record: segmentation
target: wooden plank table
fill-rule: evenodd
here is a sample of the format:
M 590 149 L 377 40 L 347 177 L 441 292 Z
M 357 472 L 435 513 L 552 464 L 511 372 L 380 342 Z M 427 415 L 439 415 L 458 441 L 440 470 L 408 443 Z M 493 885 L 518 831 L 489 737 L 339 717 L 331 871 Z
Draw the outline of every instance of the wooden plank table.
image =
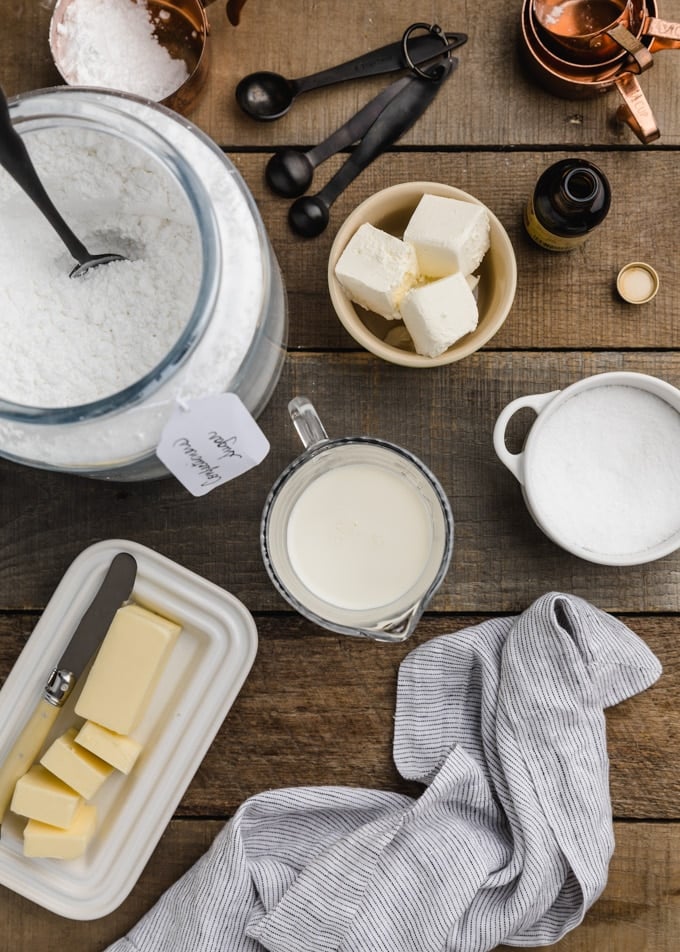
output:
M 617 845 L 607 889 L 581 926 L 560 944 L 564 952 L 672 952 L 680 932 L 680 663 L 677 633 L 680 608 L 680 553 L 632 570 L 600 567 L 577 560 L 554 546 L 535 527 L 521 501 L 519 487 L 494 456 L 490 433 L 499 410 L 514 396 L 556 389 L 590 373 L 621 369 L 652 373 L 680 386 L 680 290 L 677 225 L 680 215 L 677 164 L 680 141 L 680 55 L 665 51 L 641 81 L 663 133 L 659 142 L 645 148 L 614 117 L 617 94 L 576 102 L 554 98 L 527 80 L 518 58 L 519 1 L 413 5 L 407 0 L 373 0 L 341 4 L 331 0 L 249 0 L 238 29 L 227 24 L 221 3 L 210 7 L 213 67 L 203 98 L 191 117 L 231 156 L 254 193 L 285 275 L 290 305 L 289 353 L 280 383 L 260 422 L 272 442 L 271 454 L 258 469 L 201 500 L 192 499 L 175 481 L 125 485 L 97 482 L 0 463 L 0 680 L 6 677 L 67 565 L 84 547 L 103 538 L 122 537 L 146 544 L 231 591 L 255 613 L 261 646 L 251 675 L 139 881 L 119 910 L 92 923 L 62 919 L 0 886 L 0 952 L 95 952 L 125 932 L 203 851 L 244 798 L 270 787 L 303 784 L 349 784 L 418 792 L 399 778 L 390 758 L 396 671 L 407 651 L 433 636 L 523 608 L 548 589 L 573 592 L 618 615 L 644 638 L 663 663 L 664 675 L 656 687 L 607 713 Z M 332 434 L 365 432 L 405 445 L 431 465 L 450 497 L 457 525 L 453 567 L 414 637 L 402 647 L 388 647 L 325 634 L 287 610 L 267 579 L 259 554 L 257 528 L 264 498 L 274 478 L 299 449 L 285 410 L 289 399 L 300 392 L 311 396 Z M 415 372 L 389 365 L 356 348 L 333 314 L 325 284 L 325 264 L 336 226 L 367 195 L 388 184 L 414 179 L 449 182 L 480 197 L 504 223 L 516 250 L 519 276 L 516 302 L 504 327 L 480 353 L 451 367 Z M 385 83 L 378 79 L 306 95 L 279 123 L 255 124 L 237 112 L 232 93 L 238 78 L 260 67 L 298 77 L 397 38 L 416 17 L 469 33 L 458 71 L 429 111 L 394 149 L 374 163 L 336 203 L 328 232 L 312 242 L 294 238 L 286 228 L 287 203 L 267 193 L 263 167 L 274 146 L 318 143 Z M 614 197 L 610 216 L 582 249 L 560 256 L 541 251 L 522 233 L 521 209 L 540 171 L 557 157 L 575 153 L 596 159 L 610 178 Z M 9 95 L 59 82 L 47 44 L 50 0 L 0 0 L 0 81 Z M 648 259 L 660 272 L 661 290 L 653 303 L 637 310 L 617 300 L 612 285 L 620 264 Z M 680 20 L 680 0 L 661 0 L 659 15 Z M 342 159 L 336 157 L 317 176 L 322 184 Z

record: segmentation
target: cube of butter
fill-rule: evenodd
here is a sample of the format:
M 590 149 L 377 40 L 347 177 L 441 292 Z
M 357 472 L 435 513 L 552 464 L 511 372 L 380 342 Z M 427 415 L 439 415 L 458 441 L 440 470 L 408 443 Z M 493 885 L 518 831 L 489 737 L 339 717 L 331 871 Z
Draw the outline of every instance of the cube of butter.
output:
M 415 250 L 412 246 L 368 223 L 363 223 L 352 237 L 343 251 L 335 267 L 336 278 L 352 301 L 369 310 L 389 320 L 400 320 L 399 305 L 404 294 L 416 283 L 418 267 Z
M 16 783 L 10 808 L 14 813 L 31 818 L 56 827 L 68 828 L 73 821 L 77 808 L 82 802 L 81 797 L 71 788 L 48 771 L 44 766 L 36 764 L 23 776 Z
M 487 209 L 480 204 L 424 193 L 410 220 L 404 233 L 404 240 L 414 245 L 421 274 L 433 278 L 443 277 L 460 270 L 465 275 L 472 273 L 479 265 L 490 246 L 490 223 Z
M 403 299 L 401 310 L 404 322 L 418 353 L 430 357 L 435 357 L 442 353 L 453 343 L 465 334 L 475 329 L 478 322 L 478 311 L 476 299 L 463 273 L 459 271 L 452 275 L 415 288 Z
M 96 825 L 96 808 L 92 805 L 81 802 L 69 827 L 65 829 L 58 828 L 33 819 L 29 820 L 24 830 L 23 841 L 23 851 L 25 856 L 35 858 L 39 857 L 63 859 L 74 859 L 83 855 L 94 834 Z
M 74 726 L 54 741 L 39 761 L 43 766 L 87 800 L 91 799 L 97 792 L 106 778 L 112 773 L 114 767 L 75 742 L 78 731 Z
M 81 746 L 122 773 L 128 774 L 134 765 L 143 746 L 132 737 L 114 732 L 91 721 L 86 721 L 76 736 L 76 744 Z
M 158 677 L 181 629 L 179 625 L 136 604 L 129 604 L 118 610 L 99 650 L 75 707 L 76 714 L 120 734 L 128 734 L 142 716 L 150 699 Z

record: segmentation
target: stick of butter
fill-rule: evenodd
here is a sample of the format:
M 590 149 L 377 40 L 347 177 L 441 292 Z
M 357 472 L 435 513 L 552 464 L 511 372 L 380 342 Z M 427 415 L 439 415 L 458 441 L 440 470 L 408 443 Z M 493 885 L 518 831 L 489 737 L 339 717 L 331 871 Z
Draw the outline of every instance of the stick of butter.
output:
M 49 772 L 45 767 L 38 764 L 31 767 L 29 771 L 17 781 L 10 808 L 16 814 L 38 820 L 55 827 L 68 828 L 73 821 L 77 808 L 82 802 L 80 795 Z
M 73 726 L 53 742 L 40 760 L 43 766 L 87 800 L 91 799 L 97 792 L 105 780 L 113 772 L 113 767 L 108 763 L 75 742 L 78 730 Z
M 41 857 L 61 859 L 74 859 L 83 855 L 94 833 L 96 824 L 96 808 L 92 805 L 81 802 L 68 829 L 62 829 L 30 818 L 24 830 L 23 847 L 24 855 L 28 857 Z
M 87 721 L 81 728 L 76 737 L 76 744 L 82 746 L 102 760 L 124 774 L 128 774 L 134 765 L 142 748 L 141 744 L 132 737 L 116 733 L 91 721 Z
M 129 604 L 118 610 L 97 655 L 75 707 L 76 714 L 121 734 L 128 734 L 142 716 L 151 697 L 157 679 L 181 629 L 179 625 L 136 604 Z

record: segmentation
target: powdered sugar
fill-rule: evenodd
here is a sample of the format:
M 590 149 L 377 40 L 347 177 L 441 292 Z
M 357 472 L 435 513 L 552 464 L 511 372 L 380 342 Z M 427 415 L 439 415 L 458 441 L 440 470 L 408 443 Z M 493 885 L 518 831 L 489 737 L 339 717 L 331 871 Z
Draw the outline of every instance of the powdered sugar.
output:
M 131 123 L 162 137 L 143 162 L 121 172 L 125 180 L 129 176 L 143 197 L 141 212 L 153 206 L 142 189 L 153 189 L 155 175 L 144 174 L 144 166 L 158 156 L 158 174 L 176 182 L 182 200 L 187 186 L 179 184 L 169 170 L 185 178 L 192 170 L 196 177 L 194 188 L 205 188 L 197 199 L 206 221 L 199 227 L 209 248 L 215 248 L 216 260 L 207 272 L 216 282 L 215 295 L 203 304 L 202 317 L 207 319 L 201 334 L 176 358 L 170 371 L 141 393 L 137 387 L 122 404 L 118 399 L 103 416 L 84 412 L 76 422 L 55 423 L 39 418 L 18 420 L 0 410 L 0 453 L 25 462 L 114 478 L 136 479 L 162 475 L 165 471 L 154 455 L 162 428 L 179 402 L 230 389 L 254 415 L 261 411 L 276 384 L 285 352 L 286 322 L 285 293 L 279 271 L 253 201 L 236 169 L 214 144 L 192 124 L 165 109 L 116 94 L 61 87 L 24 96 L 12 109 L 27 140 L 46 124 L 52 135 L 68 125 L 81 131 L 92 126 L 111 130 L 106 149 L 99 154 L 117 167 L 140 132 L 129 127 Z M 199 248 L 192 261 L 191 251 L 166 260 L 163 277 L 181 296 L 183 282 L 193 282 L 193 267 L 204 270 Z M 143 351 L 147 342 L 144 310 L 137 306 L 137 347 Z M 88 203 L 90 227 L 100 228 L 104 212 Z M 0 338 L 3 365 L 12 361 L 11 341 Z M 96 356 L 98 364 L 106 361 L 110 349 Z M 77 175 L 71 181 L 76 196 L 80 187 Z M 115 229 L 120 217 L 118 207 L 112 213 Z M 168 201 L 183 204 L 170 189 Z M 6 218 L 0 208 L 0 231 Z M 0 289 L 8 276 L 0 272 Z M 108 250 L 121 251 L 107 242 Z M 70 374 L 68 361 L 62 371 Z
M 5 359 L 0 377 L 0 397 L 17 403 L 43 407 L 70 406 L 91 402 L 128 387 L 158 364 L 172 346 L 191 315 L 200 282 L 201 254 L 197 226 L 190 208 L 177 183 L 146 153 L 114 136 L 71 127 L 33 132 L 25 141 L 50 196 L 79 237 L 92 253 L 111 251 L 131 256 L 129 261 L 101 266 L 79 280 L 68 277 L 74 262 L 49 224 L 3 170 L 0 178 L 0 336 L 12 359 Z
M 664 541 L 680 530 L 680 413 L 656 395 L 634 387 L 617 385 L 591 388 L 575 394 L 543 421 L 532 445 L 529 469 L 531 503 L 540 521 L 558 537 L 601 555 L 618 555 L 642 552 Z
M 187 64 L 181 59 L 172 58 L 167 49 L 160 45 L 155 34 L 150 11 L 142 0 L 71 0 L 57 29 L 61 67 L 69 83 L 76 85 L 107 87 L 133 93 L 159 102 L 180 87 L 188 77 Z

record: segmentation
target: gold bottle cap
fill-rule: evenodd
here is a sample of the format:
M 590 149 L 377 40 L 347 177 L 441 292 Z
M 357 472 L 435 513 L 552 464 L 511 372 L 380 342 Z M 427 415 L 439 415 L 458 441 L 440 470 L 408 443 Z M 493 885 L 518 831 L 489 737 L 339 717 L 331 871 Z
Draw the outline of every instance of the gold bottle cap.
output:
M 656 294 L 659 288 L 659 276 L 655 269 L 645 262 L 631 262 L 622 267 L 618 274 L 616 284 L 617 290 L 622 299 L 631 304 L 641 304 L 649 302 Z

